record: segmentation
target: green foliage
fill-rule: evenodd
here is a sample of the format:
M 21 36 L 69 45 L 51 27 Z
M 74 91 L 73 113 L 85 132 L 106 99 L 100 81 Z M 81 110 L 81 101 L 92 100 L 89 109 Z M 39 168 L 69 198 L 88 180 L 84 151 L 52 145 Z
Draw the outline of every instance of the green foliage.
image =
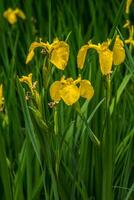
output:
M 96 53 L 92 49 L 86 60 L 84 68 L 82 72 L 77 68 L 77 55 L 79 48 L 90 40 L 96 43 L 104 41 L 109 37 L 113 39 L 114 35 L 118 32 L 124 41 L 128 37 L 128 33 L 123 27 L 125 20 L 125 13 L 124 9 L 126 1 L 112 0 L 106 2 L 103 0 L 66 1 L 44 0 L 33 1 L 35 0 L 1 0 L 0 5 L 0 81 L 4 88 L 4 109 L 0 113 L 0 200 L 40 200 L 44 199 L 49 200 L 134 200 L 134 95 L 134 71 L 133 50 L 125 45 L 126 55 L 125 63 L 114 68 L 111 77 L 111 85 L 102 77 Z M 49 106 L 51 102 L 49 91 L 50 84 L 55 80 L 59 80 L 62 75 L 75 78 L 79 75 L 80 72 L 83 79 L 90 80 L 94 88 L 95 93 L 91 101 L 86 101 L 81 98 L 78 104 L 71 106 L 67 106 L 62 101 L 57 105 L 52 108 Z M 46 61 L 38 49 L 34 58 L 27 66 L 25 62 L 30 44 L 34 41 L 39 41 L 40 36 L 45 43 L 47 41 L 52 42 L 56 36 L 61 40 L 67 40 L 70 46 L 70 51 L 69 62 L 64 72 L 55 68 L 45 69 Z M 19 19 L 16 24 L 10 25 L 3 16 L 3 12 L 9 7 L 14 8 L 18 7 L 23 10 L 26 15 L 26 20 Z M 37 101 L 33 99 L 26 84 L 20 83 L 19 78 L 24 75 L 26 76 L 31 72 L 33 75 L 33 82 L 38 81 L 36 88 L 41 98 Z

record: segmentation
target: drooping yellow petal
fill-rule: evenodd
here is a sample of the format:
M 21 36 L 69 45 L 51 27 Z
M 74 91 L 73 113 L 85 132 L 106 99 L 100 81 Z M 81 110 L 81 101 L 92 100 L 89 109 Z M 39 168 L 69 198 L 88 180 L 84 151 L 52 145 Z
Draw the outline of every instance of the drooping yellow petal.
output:
M 24 20 L 26 19 L 26 17 L 24 13 L 21 9 L 17 8 L 14 10 L 15 15 L 18 16 Z
M 34 56 L 35 53 L 34 52 L 35 48 L 40 47 L 45 48 L 46 47 L 46 43 L 40 42 L 33 42 L 30 46 L 28 56 L 27 54 L 26 63 L 27 64 L 31 61 Z
M 62 41 L 57 41 L 57 40 L 51 45 L 50 52 L 50 62 L 55 65 L 58 69 L 64 70 L 67 64 L 69 56 L 69 46 L 66 42 Z
M 83 69 L 86 57 L 88 49 L 89 49 L 89 45 L 85 45 L 81 47 L 78 53 L 77 58 L 77 64 L 79 69 Z
M 31 50 L 28 54 L 26 60 L 26 64 L 28 64 L 32 59 L 33 58 L 35 53 L 34 54 L 34 50 Z
M 50 90 L 50 95 L 52 100 L 56 101 L 60 101 L 61 97 L 60 95 L 60 91 L 62 87 L 62 83 L 60 81 L 56 81 L 51 85 Z
M 29 51 L 33 50 L 38 47 L 40 47 L 44 48 L 48 45 L 46 43 L 42 42 L 33 42 L 30 46 Z
M 11 8 L 8 8 L 4 13 L 3 15 L 7 20 L 10 24 L 13 24 L 17 22 L 17 18 L 14 12 Z
M 67 105 L 71 105 L 78 101 L 78 100 L 80 96 L 80 91 L 78 87 L 72 84 L 73 85 L 67 85 L 60 90 L 60 95 L 63 100 Z
M 81 96 L 89 100 L 93 97 L 94 93 L 94 90 L 90 82 L 91 81 L 85 80 L 81 80 L 79 90 L 80 88 L 80 96 Z
M 100 51 L 99 54 L 99 59 L 101 71 L 103 75 L 106 75 L 111 73 L 112 66 L 113 60 L 113 52 L 111 50 L 107 49 Z
M 123 41 L 118 37 L 120 36 L 117 36 L 115 42 L 113 49 L 113 63 L 114 65 L 118 65 L 124 62 L 126 54 L 125 56 L 125 53 Z

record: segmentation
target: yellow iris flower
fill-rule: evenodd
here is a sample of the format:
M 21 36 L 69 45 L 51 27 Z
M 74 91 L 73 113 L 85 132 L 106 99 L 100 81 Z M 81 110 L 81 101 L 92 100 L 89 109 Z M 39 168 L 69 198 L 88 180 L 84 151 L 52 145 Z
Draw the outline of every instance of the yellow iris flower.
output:
M 37 105 L 40 107 L 41 102 L 40 101 L 40 96 L 37 90 L 36 89 L 37 81 L 33 82 L 32 79 L 32 73 L 31 73 L 27 76 L 22 76 L 22 78 L 19 78 L 19 80 L 22 84 L 23 83 L 27 84 L 30 90 L 32 95 L 35 99 Z M 26 96 L 27 100 L 28 99 L 30 98 Z
M 4 110 L 3 109 L 4 100 L 3 93 L 3 86 L 4 85 L 0 84 L 0 111 Z
M 66 42 L 62 41 L 60 41 L 56 38 L 53 42 L 52 44 L 46 43 L 39 41 L 41 42 L 33 42 L 30 47 L 29 50 L 28 56 L 27 56 L 26 60 L 26 64 L 30 62 L 34 56 L 35 53 L 34 52 L 35 48 L 40 47 L 41 47 L 48 53 L 49 57 L 49 61 L 57 67 L 58 69 L 63 70 L 64 70 L 67 64 L 69 57 L 69 46 Z
M 19 17 L 24 20 L 26 19 L 26 17 L 22 10 L 18 8 L 17 7 L 14 11 L 12 8 L 8 8 L 4 13 L 3 15 L 7 20 L 10 24 L 13 24 L 17 22 L 17 17 Z
M 74 80 L 71 78 L 64 79 L 66 78 L 64 77 L 62 77 L 60 81 L 56 81 L 51 85 L 50 90 L 50 95 L 52 99 L 54 102 L 58 102 L 62 99 L 67 105 L 71 105 L 75 103 L 79 100 L 80 96 L 85 98 L 89 100 L 93 97 L 94 93 L 94 90 L 90 82 L 91 81 L 85 80 L 81 80 L 81 77 L 78 77 L 78 79 Z
M 127 17 L 126 22 L 123 27 L 126 28 L 130 29 L 129 30 L 129 35 L 130 35 L 132 30 L 131 29 L 133 26 L 131 23 L 129 18 L 130 8 L 131 5 L 133 0 L 127 0 L 126 2 L 126 6 L 125 10 L 126 16 Z
M 26 83 L 32 91 L 33 86 L 32 79 L 32 73 L 31 73 L 27 76 L 22 76 L 22 78 L 19 78 L 19 81 L 23 83 Z
M 36 80 L 33 84 L 32 77 L 32 73 L 31 73 L 27 76 L 22 76 L 22 78 L 19 78 L 19 80 L 22 84 L 23 83 L 27 84 L 29 88 L 31 91 L 32 95 L 37 96 L 39 96 L 38 92 L 36 90 L 36 86 L 37 82 Z
M 126 22 L 123 27 L 128 29 L 129 33 L 129 35 L 128 39 L 125 40 L 126 45 L 127 44 L 130 44 L 130 48 L 132 44 L 133 47 L 134 45 L 134 25 L 130 22 L 129 17 L 126 19 Z M 129 14 L 130 7 L 132 3 L 132 0 L 127 0 L 126 3 L 126 11 L 125 9 L 126 14 Z
M 99 56 L 99 60 L 101 71 L 103 75 L 107 75 L 111 73 L 112 65 L 112 64 L 117 65 L 121 64 L 124 60 L 125 58 L 125 54 L 124 45 L 122 41 L 118 35 L 117 34 L 112 52 L 109 48 L 109 46 L 111 42 L 111 40 L 107 40 L 107 41 L 97 45 L 93 44 L 90 42 L 86 45 L 82 46 L 79 51 L 77 57 L 77 62 L 78 68 L 83 69 L 88 49 L 94 49 L 98 52 Z

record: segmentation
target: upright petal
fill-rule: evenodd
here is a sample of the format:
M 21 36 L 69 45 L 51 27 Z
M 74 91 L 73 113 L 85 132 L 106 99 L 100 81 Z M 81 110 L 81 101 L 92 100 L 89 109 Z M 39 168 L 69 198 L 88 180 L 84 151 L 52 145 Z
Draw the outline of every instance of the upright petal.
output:
M 78 100 L 80 96 L 80 91 L 78 87 L 72 84 L 73 85 L 67 85 L 60 90 L 60 95 L 63 100 L 67 105 L 71 105 L 78 101 Z
M 50 52 L 50 62 L 55 65 L 58 69 L 63 70 L 64 70 L 67 64 L 69 57 L 69 46 L 66 42 L 62 41 L 56 41 L 51 45 Z
M 79 90 L 80 88 L 80 96 L 81 96 L 89 100 L 93 97 L 94 93 L 94 90 L 90 82 L 91 81 L 85 80 L 81 80 Z
M 101 71 L 103 75 L 106 75 L 111 73 L 112 66 L 113 60 L 113 52 L 108 49 L 106 49 L 99 52 L 99 59 Z
M 81 47 L 78 53 L 77 58 L 77 64 L 79 69 L 83 69 L 86 57 L 88 49 L 89 49 L 89 45 L 85 45 Z
M 61 97 L 60 95 L 60 91 L 62 87 L 62 83 L 59 81 L 55 81 L 50 87 L 50 95 L 52 100 L 56 101 L 60 101 Z
M 124 45 L 122 41 L 119 37 L 120 36 L 117 36 L 115 42 L 113 49 L 113 63 L 114 65 L 118 65 L 124 62 L 126 55 L 125 54 Z
M 31 61 L 34 56 L 35 52 L 34 54 L 34 50 L 33 50 L 29 51 L 29 52 L 26 59 L 26 64 L 27 64 Z

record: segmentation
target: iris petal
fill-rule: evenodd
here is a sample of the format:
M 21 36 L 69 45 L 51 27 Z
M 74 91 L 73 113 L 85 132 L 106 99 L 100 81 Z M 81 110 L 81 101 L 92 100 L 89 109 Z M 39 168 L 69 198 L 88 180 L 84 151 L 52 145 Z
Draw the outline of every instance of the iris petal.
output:
M 103 49 L 100 53 L 99 51 L 99 59 L 101 71 L 103 75 L 106 75 L 111 73 L 113 58 L 113 52 L 108 49 L 104 50 Z
M 17 18 L 13 10 L 14 9 L 9 8 L 4 12 L 3 16 L 7 19 L 10 24 L 13 24 L 17 22 Z
M 80 85 L 80 96 L 81 96 L 89 100 L 93 97 L 94 93 L 94 90 L 90 82 L 91 81 L 85 80 L 81 80 Z
M 78 87 L 72 84 L 73 85 L 68 85 L 63 88 L 60 92 L 60 95 L 63 100 L 67 105 L 71 105 L 78 101 L 78 100 L 80 96 L 80 91 Z
M 18 8 L 17 7 L 14 11 L 15 14 L 24 20 L 25 18 L 26 20 L 26 17 L 23 11 Z
M 42 42 L 33 42 L 30 46 L 28 56 L 27 54 L 26 63 L 27 64 L 31 61 L 34 56 L 35 53 L 34 52 L 35 48 L 40 47 L 45 48 L 46 46 L 46 44 Z
M 113 63 L 114 65 L 118 65 L 124 62 L 125 58 L 125 51 L 123 47 L 124 47 L 124 45 L 122 41 L 119 37 L 118 35 L 115 41 L 115 43 L 113 49 Z
M 61 97 L 60 95 L 60 91 L 62 87 L 62 85 L 60 81 L 56 81 L 51 85 L 50 90 L 50 95 L 52 99 L 52 100 L 56 101 L 60 101 Z
M 27 76 L 22 76 L 22 78 L 19 78 L 20 82 L 26 83 L 29 87 L 31 90 L 32 88 L 32 84 L 33 86 L 32 81 L 32 73 L 31 73 Z
M 52 44 L 51 49 L 52 49 L 51 51 L 50 62 L 55 65 L 58 69 L 64 70 L 67 64 L 69 57 L 69 45 L 63 41 L 57 41 L 59 42 L 54 42 L 54 44 Z
M 77 64 L 79 69 L 83 69 L 86 57 L 88 49 L 89 49 L 89 45 L 85 45 L 81 47 L 78 53 L 77 58 Z

